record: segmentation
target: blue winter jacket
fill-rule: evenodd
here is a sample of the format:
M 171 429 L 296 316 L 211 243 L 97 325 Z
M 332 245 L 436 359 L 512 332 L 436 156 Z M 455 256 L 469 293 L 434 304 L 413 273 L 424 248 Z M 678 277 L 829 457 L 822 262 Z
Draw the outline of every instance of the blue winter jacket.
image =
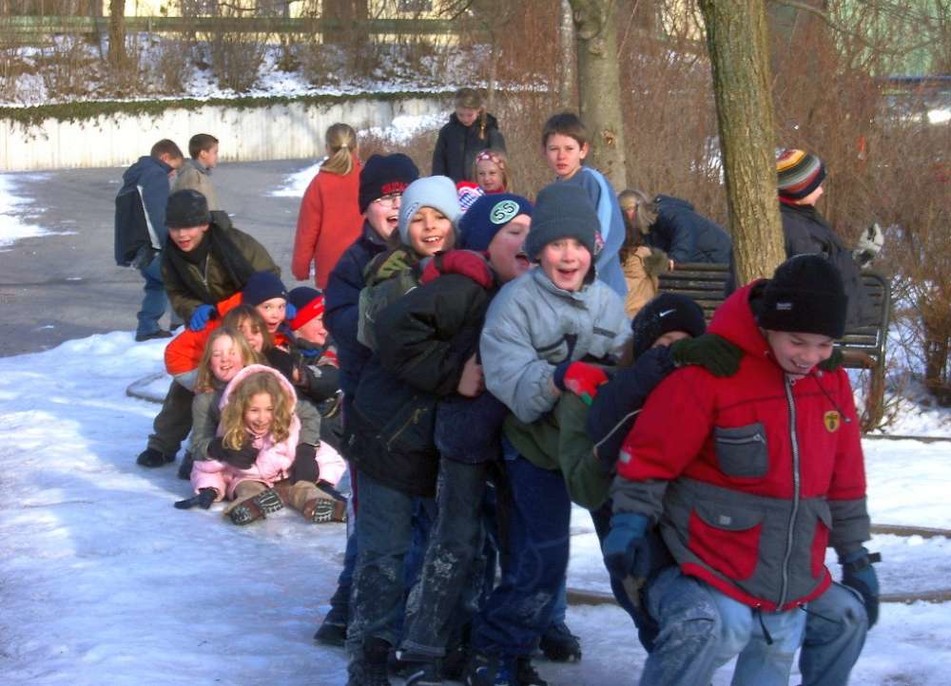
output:
M 731 263 L 732 238 L 720 225 L 696 212 L 692 204 L 684 200 L 659 194 L 655 200 L 657 207 L 657 217 L 650 229 L 647 239 L 648 245 L 665 251 L 674 263 Z

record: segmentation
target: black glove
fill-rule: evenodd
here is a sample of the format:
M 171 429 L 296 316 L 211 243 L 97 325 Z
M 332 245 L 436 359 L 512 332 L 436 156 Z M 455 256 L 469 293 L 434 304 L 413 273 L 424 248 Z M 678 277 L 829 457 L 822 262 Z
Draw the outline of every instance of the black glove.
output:
M 178 501 L 173 504 L 178 509 L 188 509 L 197 506 L 207 510 L 215 502 L 217 495 L 217 491 L 213 488 L 207 487 L 199 490 L 198 494 L 190 498 Z
M 249 469 L 254 463 L 258 455 L 259 450 L 253 446 L 252 442 L 248 441 L 238 450 L 225 447 L 221 437 L 216 437 L 210 443 L 207 450 L 207 454 L 214 459 L 224 462 L 238 469 Z
M 290 470 L 290 479 L 292 483 L 303 481 L 314 483 L 318 480 L 319 474 L 319 467 L 315 458 L 316 450 L 316 446 L 304 443 L 300 443 L 296 448 L 295 453 L 295 458 Z
M 867 612 L 869 629 L 873 627 L 877 621 L 879 613 L 879 584 L 873 563 L 881 561 L 881 555 L 877 553 L 870 553 L 863 547 L 839 560 L 843 568 L 842 584 L 851 588 L 858 592 L 861 596 Z
M 741 349 L 723 338 L 715 334 L 704 334 L 698 337 L 682 339 L 671 344 L 671 353 L 674 361 L 678 366 L 689 365 L 700 365 L 716 376 L 721 377 L 733 376 L 737 371 L 742 354 Z

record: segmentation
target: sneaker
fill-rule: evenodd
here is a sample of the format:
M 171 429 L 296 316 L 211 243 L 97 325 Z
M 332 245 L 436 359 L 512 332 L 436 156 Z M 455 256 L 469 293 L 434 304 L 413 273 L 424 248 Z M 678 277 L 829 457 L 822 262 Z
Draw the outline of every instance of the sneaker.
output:
M 464 683 L 468 686 L 518 686 L 512 676 L 512 671 L 500 656 L 494 655 L 490 656 L 479 653 L 475 653 L 472 657 L 466 670 Z
M 400 656 L 404 663 L 403 674 L 406 686 L 443 686 L 443 681 L 441 677 L 438 663 L 434 661 L 418 661 L 413 659 L 413 656 Z
M 530 657 L 524 656 L 516 658 L 516 684 L 519 686 L 548 686 L 548 682 L 540 676 L 532 664 Z
M 143 342 L 151 340 L 172 338 L 173 334 L 167 330 L 160 329 L 150 333 L 136 333 L 135 338 L 135 342 Z
M 547 659 L 554 662 L 576 662 L 581 660 L 582 656 L 581 646 L 579 637 L 573 635 L 564 622 L 555 622 L 550 625 L 541 638 L 540 648 Z
M 194 461 L 193 455 L 189 450 L 184 454 L 183 459 L 178 468 L 177 475 L 179 479 L 189 481 Z
M 137 464 L 144 467 L 151 468 L 161 467 L 167 464 L 174 462 L 175 458 L 175 454 L 164 454 L 158 450 L 153 448 L 148 448 L 140 453 L 136 460 Z
M 334 623 L 325 619 L 312 638 L 319 644 L 336 647 L 343 647 L 346 642 L 347 625 L 343 624 Z

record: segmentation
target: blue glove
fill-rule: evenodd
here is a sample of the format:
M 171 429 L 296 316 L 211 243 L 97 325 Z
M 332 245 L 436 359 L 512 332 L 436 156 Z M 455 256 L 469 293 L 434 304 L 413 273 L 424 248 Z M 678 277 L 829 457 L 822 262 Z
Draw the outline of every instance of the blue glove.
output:
M 285 319 L 289 324 L 297 316 L 298 312 L 296 307 L 289 301 L 287 301 L 285 311 Z
M 189 329 L 193 331 L 202 331 L 210 320 L 216 318 L 217 314 L 216 308 L 208 304 L 200 304 L 193 312 L 189 322 Z
M 639 513 L 616 513 L 612 516 L 610 530 L 602 544 L 602 551 L 606 568 L 615 577 L 622 580 L 629 576 L 637 578 L 646 578 L 650 569 L 650 547 L 647 542 L 646 533 L 650 522 L 647 516 Z
M 866 548 L 862 548 L 839 559 L 843 569 L 842 584 L 851 588 L 858 592 L 861 596 L 867 612 L 869 629 L 877 623 L 879 612 L 879 584 L 873 563 L 881 561 L 881 555 L 877 553 L 869 553 Z

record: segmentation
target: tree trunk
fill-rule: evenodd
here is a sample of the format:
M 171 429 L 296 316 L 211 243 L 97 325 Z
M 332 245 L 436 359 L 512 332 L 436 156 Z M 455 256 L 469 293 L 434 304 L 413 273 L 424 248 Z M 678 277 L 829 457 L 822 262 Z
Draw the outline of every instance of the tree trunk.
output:
M 560 0 L 561 14 L 560 12 L 559 37 L 562 69 L 559 70 L 558 102 L 561 110 L 570 110 L 576 108 L 576 64 L 577 60 L 575 46 L 575 38 L 571 4 L 569 0 Z
M 121 70 L 126 64 L 128 59 L 125 48 L 125 40 L 126 36 L 124 16 L 125 5 L 124 0 L 109 0 L 110 15 L 109 24 L 109 60 L 113 67 Z
M 578 66 L 578 79 L 580 114 L 591 136 L 591 158 L 594 166 L 602 172 L 617 190 L 626 188 L 625 149 L 620 99 L 620 71 L 617 56 L 617 37 L 613 11 L 615 3 L 610 0 L 570 0 L 577 38 Z
M 755 278 L 768 276 L 785 257 L 777 199 L 773 113 L 770 89 L 769 53 L 763 0 L 699 0 L 706 26 L 708 48 L 711 61 L 730 228 L 733 237 L 738 283 L 745 283 Z

